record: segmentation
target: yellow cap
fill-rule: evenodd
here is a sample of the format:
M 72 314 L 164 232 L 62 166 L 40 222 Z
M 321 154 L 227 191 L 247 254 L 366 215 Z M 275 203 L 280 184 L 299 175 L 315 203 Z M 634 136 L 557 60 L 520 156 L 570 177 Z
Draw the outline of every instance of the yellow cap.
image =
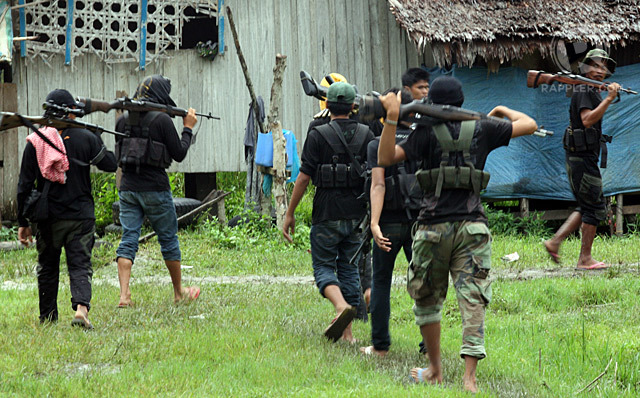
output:
M 328 87 L 333 83 L 338 82 L 344 82 L 348 83 L 346 78 L 342 75 L 338 73 L 334 72 L 332 72 L 324 77 L 320 83 L 321 86 Z M 320 109 L 322 110 L 326 109 L 326 101 L 319 101 Z M 329 79 L 326 78 L 329 77 Z M 329 81 L 332 80 L 332 82 Z

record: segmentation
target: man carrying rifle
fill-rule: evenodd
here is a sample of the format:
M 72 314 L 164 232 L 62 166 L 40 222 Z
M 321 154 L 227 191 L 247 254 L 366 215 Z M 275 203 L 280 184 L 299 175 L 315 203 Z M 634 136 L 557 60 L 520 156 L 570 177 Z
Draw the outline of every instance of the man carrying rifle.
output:
M 395 139 L 401 95 L 388 94 L 380 99 L 386 111 L 386 121 L 380 141 L 378 165 L 389 166 L 405 160 L 423 161 L 423 169 L 415 173 L 424 192 L 418 220 L 413 229 L 412 259 L 408 271 L 407 290 L 414 301 L 414 314 L 427 348 L 429 368 L 412 368 L 410 375 L 415 382 L 442 383 L 443 377 L 440 348 L 441 312 L 447 291 L 450 273 L 457 293 L 463 326 L 463 343 L 460 354 L 465 360 L 464 389 L 477 392 L 475 372 L 478 360 L 486 356 L 484 345 L 484 324 L 485 308 L 492 296 L 489 278 L 491 238 L 479 193 L 488 183 L 488 173 L 482 170 L 489 153 L 498 147 L 508 145 L 511 138 L 533 133 L 537 128 L 535 121 L 526 115 L 503 106 L 495 107 L 488 115 L 508 118 L 511 122 L 488 119 L 462 122 L 449 121 L 428 127 L 419 127 L 402 143 L 396 144 Z M 446 76 L 435 79 L 431 85 L 428 97 L 434 104 L 461 106 L 464 99 L 461 84 L 456 78 Z
M 120 210 L 120 220 L 123 231 L 121 242 L 116 252 L 120 287 L 120 298 L 118 307 L 123 308 L 132 306 L 131 294 L 129 284 L 132 266 L 138 249 L 138 242 L 144 217 L 148 218 L 152 227 L 157 234 L 165 264 L 169 271 L 173 286 L 175 302 L 192 301 L 198 298 L 201 290 L 197 287 L 183 288 L 181 282 L 181 255 L 177 234 L 178 223 L 166 169 L 170 166 L 172 160 L 180 162 L 185 158 L 192 139 L 192 129 L 197 122 L 194 109 L 190 108 L 183 120 L 184 129 L 180 140 L 169 115 L 162 112 L 126 112 L 116 122 L 116 131 L 128 133 L 130 137 L 124 138 L 118 137 L 116 143 L 116 155 L 119 165 L 122 169 L 122 180 L 119 188 Z M 165 105 L 176 106 L 170 95 L 171 85 L 169 80 L 159 75 L 154 75 L 144 79 L 138 87 L 133 100 L 141 100 Z
M 61 250 L 65 249 L 70 282 L 72 309 L 76 312 L 72 324 L 88 330 L 93 327 L 88 318 L 92 294 L 91 279 L 92 275 L 91 254 L 94 242 L 95 224 L 94 204 L 91 192 L 90 165 L 94 165 L 104 171 L 114 172 L 117 167 L 114 154 L 106 149 L 99 136 L 83 128 L 67 128 L 60 131 L 51 127 L 39 129 L 40 134 L 34 133 L 28 136 L 22 159 L 18 188 L 18 236 L 21 243 L 27 246 L 32 240 L 32 232 L 29 221 L 36 223 L 38 259 L 37 275 L 39 297 L 40 321 L 58 321 L 57 299 Z M 47 105 L 70 109 L 80 106 L 67 90 L 59 89 L 50 92 L 46 99 Z M 33 189 L 35 180 L 40 197 L 37 203 L 26 203 L 34 197 Z M 73 120 L 76 116 L 70 112 L 66 117 Z M 30 212 L 25 209 L 38 208 Z
M 379 137 L 371 141 L 368 146 L 367 163 L 371 170 L 370 205 L 371 216 L 370 227 L 375 243 L 372 254 L 373 262 L 373 277 L 371 307 L 371 329 L 372 346 L 361 347 L 360 351 L 366 355 L 386 356 L 391 342 L 389 331 L 390 303 L 390 293 L 394 266 L 397 255 L 403 250 L 408 261 L 412 259 L 411 244 L 412 246 L 411 228 L 418 215 L 422 194 L 414 173 L 418 170 L 416 162 L 405 161 L 386 168 L 377 165 L 379 141 Z M 396 129 L 396 143 L 406 140 L 413 131 L 409 123 L 400 121 Z M 412 102 L 412 96 L 406 88 L 402 93 L 402 104 Z M 396 88 L 388 91 L 396 93 L 400 90 Z
M 283 235 L 289 242 L 295 230 L 295 211 L 310 181 L 317 187 L 313 202 L 312 221 L 310 236 L 311 250 L 315 281 L 320 293 L 333 303 L 337 315 L 325 331 L 325 336 L 334 342 L 340 339 L 355 343 L 351 330 L 351 324 L 360 300 L 360 289 L 358 269 L 349 262 L 359 246 L 357 230 L 366 210 L 365 202 L 358 198 L 362 195 L 364 182 L 363 173 L 367 144 L 374 138 L 368 127 L 349 119 L 356 96 L 355 89 L 346 82 L 338 82 L 330 86 L 327 93 L 327 106 L 331 113 L 331 123 L 312 128 L 304 144 L 300 173 L 295 184 L 283 227 Z
M 592 258 L 591 252 L 597 225 L 607 217 L 601 175 L 598 166 L 598 161 L 602 149 L 601 167 L 606 167 L 606 141 L 610 142 L 610 137 L 602 135 L 602 119 L 609 106 L 617 97 L 621 86 L 615 82 L 607 85 L 608 95 L 602 100 L 599 89 L 588 85 L 575 85 L 569 111 L 571 124 L 565 133 L 563 142 L 566 153 L 566 168 L 571 188 L 579 207 L 574 211 L 551 239 L 544 242 L 545 247 L 554 262 L 560 263 L 559 249 L 565 237 L 581 227 L 581 248 L 576 270 L 600 270 L 610 266 Z M 593 49 L 587 53 L 582 66 L 584 76 L 593 80 L 602 81 L 614 72 L 616 63 L 603 49 Z

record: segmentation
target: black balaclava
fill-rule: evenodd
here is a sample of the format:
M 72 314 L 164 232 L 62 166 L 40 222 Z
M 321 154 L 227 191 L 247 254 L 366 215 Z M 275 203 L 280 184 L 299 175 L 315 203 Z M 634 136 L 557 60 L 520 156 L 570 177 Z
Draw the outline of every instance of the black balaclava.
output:
M 427 100 L 435 104 L 446 105 L 450 105 L 458 107 L 462 106 L 464 99 L 461 82 L 456 78 L 449 76 L 440 76 L 430 84 Z
M 166 105 L 177 106 L 170 96 L 171 86 L 170 80 L 160 75 L 156 74 L 145 78 L 142 83 L 138 86 L 133 97 L 134 100 L 143 100 Z

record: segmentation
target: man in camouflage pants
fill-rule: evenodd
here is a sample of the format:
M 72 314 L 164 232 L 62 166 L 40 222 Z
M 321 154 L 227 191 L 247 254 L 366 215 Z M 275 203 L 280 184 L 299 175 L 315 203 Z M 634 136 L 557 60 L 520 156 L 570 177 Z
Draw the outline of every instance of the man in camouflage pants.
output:
M 498 147 L 508 145 L 510 138 L 533 133 L 537 128 L 535 121 L 526 115 L 503 106 L 494 107 L 490 115 L 511 120 L 484 119 L 474 122 L 447 122 L 431 126 L 420 126 L 403 142 L 395 145 L 395 133 L 399 112 L 400 96 L 391 94 L 380 98 L 387 112 L 378 153 L 378 164 L 385 166 L 406 160 L 423 162 L 423 170 L 416 173 L 424 194 L 417 222 L 413 228 L 413 255 L 408 272 L 408 292 L 414 300 L 414 314 L 427 348 L 429 368 L 412 368 L 410 377 L 417 382 L 441 383 L 443 379 L 440 348 L 441 312 L 447 292 L 450 273 L 456 290 L 463 326 L 463 342 L 460 354 L 465 361 L 464 389 L 477 392 L 475 372 L 478 361 L 486 356 L 484 344 L 484 326 L 485 308 L 492 297 L 489 276 L 490 264 L 491 238 L 479 193 L 488 183 L 488 174 L 482 170 L 489 153 Z M 452 77 L 439 77 L 432 82 L 428 97 L 435 104 L 461 106 L 464 98 L 460 82 Z M 450 167 L 455 173 L 444 172 L 444 164 Z M 443 178 L 437 178 L 441 172 Z

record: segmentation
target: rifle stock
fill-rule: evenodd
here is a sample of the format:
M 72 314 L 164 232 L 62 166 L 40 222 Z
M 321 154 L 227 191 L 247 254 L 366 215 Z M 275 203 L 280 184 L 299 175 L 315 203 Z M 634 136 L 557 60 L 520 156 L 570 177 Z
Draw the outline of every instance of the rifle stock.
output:
M 86 129 L 95 133 L 101 133 L 103 132 L 115 135 L 128 137 L 127 134 L 105 129 L 104 127 L 98 125 L 65 118 L 41 116 L 23 116 L 16 113 L 8 112 L 0 112 L 0 131 L 8 130 L 14 128 L 20 127 L 26 125 L 22 122 L 22 118 L 34 124 L 44 125 L 56 128 L 60 130 L 68 128 L 81 128 Z
M 543 71 L 529 70 L 527 74 L 527 87 L 536 88 L 541 84 L 547 84 L 549 85 L 555 82 L 572 85 L 579 85 L 583 84 L 598 88 L 605 89 L 608 87 L 608 83 L 590 79 L 583 76 L 567 73 L 569 72 L 563 72 L 555 74 L 547 73 Z M 629 94 L 638 94 L 636 91 L 622 87 L 619 91 Z

